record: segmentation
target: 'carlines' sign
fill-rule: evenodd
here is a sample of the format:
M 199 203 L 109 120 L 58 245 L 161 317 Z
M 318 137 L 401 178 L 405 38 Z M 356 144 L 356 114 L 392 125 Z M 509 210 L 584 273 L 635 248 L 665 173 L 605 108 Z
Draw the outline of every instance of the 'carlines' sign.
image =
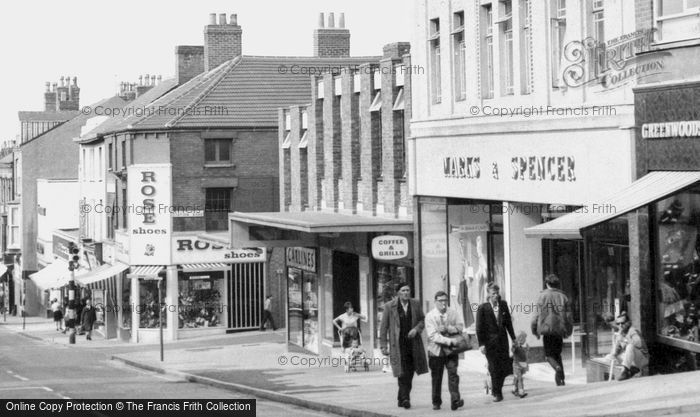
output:
M 316 272 L 316 252 L 314 248 L 296 247 L 288 247 L 286 250 L 286 260 L 287 266 L 297 268 L 311 272 Z
M 372 254 L 375 260 L 393 260 L 405 258 L 408 254 L 409 247 L 407 238 L 402 236 L 387 235 L 375 237 L 372 241 Z

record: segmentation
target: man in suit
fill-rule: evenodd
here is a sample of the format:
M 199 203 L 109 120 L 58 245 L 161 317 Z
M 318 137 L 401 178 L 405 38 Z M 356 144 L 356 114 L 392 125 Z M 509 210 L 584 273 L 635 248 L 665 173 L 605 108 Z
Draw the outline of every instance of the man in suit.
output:
M 505 379 L 512 369 L 512 364 L 509 353 L 508 334 L 512 340 L 516 340 L 508 304 L 500 298 L 498 286 L 492 283 L 488 287 L 488 301 L 479 306 L 476 316 L 476 331 L 481 353 L 486 355 L 488 363 L 488 369 L 491 376 L 493 401 L 498 402 L 503 400 L 502 387 Z
M 410 393 L 412 386 L 413 373 L 420 375 L 428 372 L 428 367 L 421 335 L 424 328 L 424 315 L 419 301 L 410 298 L 411 290 L 407 283 L 398 283 L 397 288 L 398 297 L 385 305 L 380 328 L 380 347 L 383 355 L 389 355 L 393 374 L 398 380 L 398 407 L 410 408 Z M 391 347 L 391 352 L 387 348 L 387 342 Z

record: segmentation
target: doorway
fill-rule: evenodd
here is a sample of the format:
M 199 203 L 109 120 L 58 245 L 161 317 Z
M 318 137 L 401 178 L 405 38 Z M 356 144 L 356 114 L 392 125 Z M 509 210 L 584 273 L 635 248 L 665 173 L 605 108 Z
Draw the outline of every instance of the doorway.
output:
M 337 317 L 345 312 L 344 306 L 345 302 L 351 302 L 355 310 L 364 315 L 368 314 L 359 310 L 360 292 L 359 287 L 359 258 L 357 255 L 341 252 L 334 252 L 332 265 L 333 277 L 333 318 Z M 334 342 L 340 342 L 338 333 L 334 330 Z

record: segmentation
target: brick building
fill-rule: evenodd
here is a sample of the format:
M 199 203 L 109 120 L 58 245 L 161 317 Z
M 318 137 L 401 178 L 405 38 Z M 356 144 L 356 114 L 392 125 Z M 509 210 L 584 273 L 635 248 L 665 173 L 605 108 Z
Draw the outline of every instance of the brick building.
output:
M 313 78 L 312 90 L 306 104 L 280 109 L 278 116 L 278 135 L 280 182 L 280 212 L 236 213 L 230 214 L 232 242 L 286 248 L 285 269 L 278 270 L 280 280 L 284 274 L 287 291 L 289 342 L 315 353 L 329 356 L 341 337 L 333 325 L 333 319 L 345 312 L 344 303 L 349 302 L 368 319 L 361 326 L 362 342 L 369 347 L 378 347 L 377 333 L 384 303 L 392 298 L 395 284 L 403 280 L 413 285 L 413 260 L 412 205 L 406 181 L 407 154 L 405 146 L 411 114 L 410 47 L 407 42 L 385 45 L 382 57 Z
M 349 58 L 349 31 L 343 27 L 331 27 L 314 35 L 322 45 L 325 37 L 343 33 L 348 44 L 344 50 L 322 50 L 312 57 L 270 57 L 242 55 L 242 29 L 235 14 L 230 16 L 214 14 L 204 29 L 204 46 L 179 46 L 175 48 L 176 66 L 175 87 L 144 106 L 145 110 L 122 119 L 106 121 L 79 139 L 83 148 L 98 147 L 93 155 L 102 155 L 106 193 L 104 199 L 113 214 L 99 216 L 103 254 L 108 263 L 120 263 L 131 280 L 116 290 L 124 295 L 118 303 L 147 305 L 157 298 L 157 284 L 144 278 L 165 274 L 163 301 L 171 307 L 165 319 L 167 340 L 208 334 L 259 328 L 262 299 L 266 293 L 274 296 L 277 323 L 284 323 L 282 292 L 277 282 L 268 279 L 268 272 L 281 256 L 257 248 L 237 249 L 229 245 L 227 217 L 229 211 L 273 211 L 279 209 L 277 109 L 281 106 L 297 105 L 307 102 L 312 86 L 308 71 L 360 64 L 370 57 Z M 131 341 L 155 339 L 158 311 L 147 310 L 116 319 L 123 329 L 131 328 Z M 142 190 L 153 192 L 150 181 L 158 192 L 146 203 Z M 157 202 L 152 214 L 140 211 L 144 205 Z M 93 285 L 96 277 L 84 279 Z

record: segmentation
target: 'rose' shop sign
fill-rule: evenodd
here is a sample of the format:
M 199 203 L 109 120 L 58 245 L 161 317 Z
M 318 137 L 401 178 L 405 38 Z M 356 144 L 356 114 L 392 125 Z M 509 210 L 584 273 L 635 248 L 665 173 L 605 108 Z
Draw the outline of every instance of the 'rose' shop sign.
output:
M 130 264 L 135 265 L 170 265 L 171 214 L 169 209 L 172 203 L 171 192 L 171 164 L 154 164 L 152 165 L 133 165 L 128 168 L 128 200 L 125 210 L 129 213 L 130 247 Z

